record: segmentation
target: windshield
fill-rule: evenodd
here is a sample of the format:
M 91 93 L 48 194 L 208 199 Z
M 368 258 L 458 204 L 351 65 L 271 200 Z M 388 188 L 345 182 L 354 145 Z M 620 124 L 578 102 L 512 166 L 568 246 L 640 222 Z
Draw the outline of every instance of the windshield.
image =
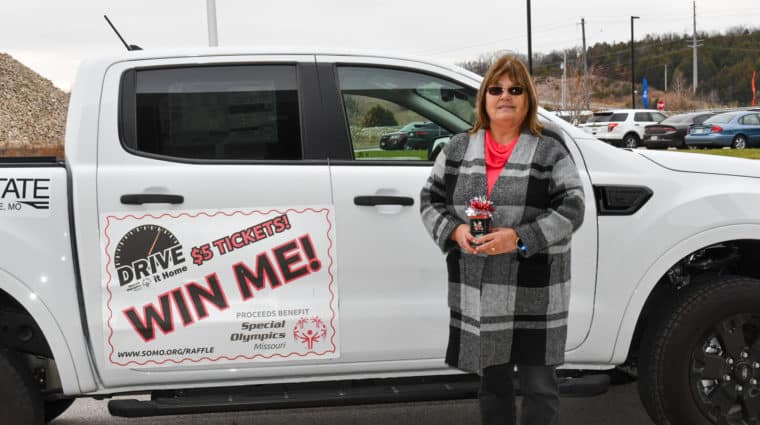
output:
M 428 83 L 415 89 L 416 94 L 455 115 L 459 118 L 470 123 L 475 123 L 475 107 L 477 92 L 444 80 L 437 80 Z

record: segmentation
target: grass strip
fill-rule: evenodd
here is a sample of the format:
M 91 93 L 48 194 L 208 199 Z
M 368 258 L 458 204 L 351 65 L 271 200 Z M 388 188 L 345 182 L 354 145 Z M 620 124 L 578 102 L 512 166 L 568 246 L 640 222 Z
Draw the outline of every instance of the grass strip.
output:
M 355 158 L 364 160 L 377 159 L 393 159 L 391 158 L 410 160 L 427 160 L 427 150 L 373 150 L 371 151 L 363 151 L 355 152 Z
M 760 159 L 760 149 L 756 148 L 750 149 L 699 149 L 679 150 L 679 152 L 699 153 L 716 155 L 734 157 L 744 158 L 751 159 Z

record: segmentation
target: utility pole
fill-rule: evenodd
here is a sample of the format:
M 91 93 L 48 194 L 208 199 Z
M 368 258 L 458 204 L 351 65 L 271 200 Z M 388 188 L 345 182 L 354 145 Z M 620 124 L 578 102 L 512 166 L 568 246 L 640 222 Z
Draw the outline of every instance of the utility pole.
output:
M 634 45 L 634 19 L 639 19 L 639 16 L 630 16 L 631 28 L 631 90 L 632 108 L 634 109 L 636 108 L 635 89 L 635 68 Z
M 585 18 L 581 18 L 582 34 L 583 61 L 584 73 L 584 100 L 585 110 L 590 110 L 590 98 L 589 93 L 590 89 L 589 84 L 588 68 L 587 53 L 585 31 Z
M 218 46 L 217 24 L 216 13 L 216 0 L 207 0 L 207 10 L 208 32 L 209 46 L 214 47 Z
M 562 69 L 563 71 L 562 75 L 561 100 L 561 108 L 563 112 L 566 111 L 566 76 L 567 62 L 566 51 L 563 51 L 563 58 Z
M 532 77 L 533 74 L 532 63 L 532 43 L 531 20 L 531 0 L 527 0 L 527 22 L 528 44 L 528 65 L 529 73 Z
M 668 72 L 667 74 L 668 66 L 666 63 L 664 66 L 664 91 L 667 92 L 668 76 L 667 78 Z
M 696 93 L 697 88 L 698 84 L 698 76 L 697 49 L 698 45 L 696 27 L 696 10 L 695 1 L 693 1 L 693 37 L 692 41 L 693 55 L 693 93 Z

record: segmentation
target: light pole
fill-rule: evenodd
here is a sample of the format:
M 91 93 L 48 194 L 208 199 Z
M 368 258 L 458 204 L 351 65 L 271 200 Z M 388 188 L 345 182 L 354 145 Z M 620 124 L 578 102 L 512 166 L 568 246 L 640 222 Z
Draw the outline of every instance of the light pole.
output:
M 634 109 L 636 108 L 635 89 L 635 69 L 634 46 L 634 19 L 639 19 L 639 16 L 631 16 L 631 68 L 631 88 L 632 108 Z
M 528 65 L 529 73 L 532 77 L 532 49 L 531 26 L 531 0 L 527 0 L 527 24 L 528 46 Z
M 209 47 L 217 47 L 218 45 L 217 25 L 216 6 L 216 0 L 207 0 L 207 17 L 208 31 Z

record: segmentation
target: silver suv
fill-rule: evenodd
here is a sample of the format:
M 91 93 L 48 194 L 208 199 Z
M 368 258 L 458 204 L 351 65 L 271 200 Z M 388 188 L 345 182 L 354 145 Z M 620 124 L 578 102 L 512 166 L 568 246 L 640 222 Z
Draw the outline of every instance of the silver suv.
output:
M 593 115 L 586 123 L 579 125 L 581 129 L 599 139 L 615 146 L 620 146 L 628 148 L 634 148 L 641 145 L 646 125 L 656 124 L 665 119 L 666 115 L 658 111 L 645 109 L 621 109 L 615 110 L 596 112 Z

